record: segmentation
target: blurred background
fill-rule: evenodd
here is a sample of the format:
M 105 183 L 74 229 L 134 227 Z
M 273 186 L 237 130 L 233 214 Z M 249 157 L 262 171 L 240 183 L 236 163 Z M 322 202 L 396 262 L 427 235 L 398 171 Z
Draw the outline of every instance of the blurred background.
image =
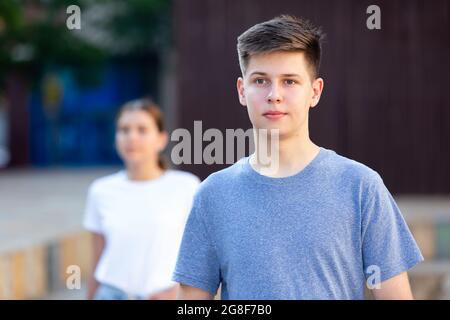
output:
M 326 82 L 320 105 L 310 112 L 311 138 L 318 144 L 361 162 L 378 171 L 397 201 L 427 261 L 410 271 L 413 293 L 417 299 L 450 299 L 450 98 L 447 87 L 450 82 L 450 1 L 396 0 L 382 1 L 348 0 L 285 0 L 273 1 L 251 0 L 72 0 L 2 0 L 0 4 L 0 299 L 84 299 L 85 281 L 91 267 L 90 238 L 81 226 L 87 188 L 94 179 L 119 170 L 121 165 L 114 148 L 114 121 L 117 110 L 125 101 L 151 95 L 161 106 L 165 114 L 169 132 L 183 127 L 193 132 L 194 120 L 203 121 L 203 129 L 251 128 L 246 111 L 238 102 L 235 84 L 240 73 L 236 49 L 236 37 L 254 24 L 284 13 L 304 17 L 321 26 L 327 35 L 323 48 L 321 75 Z M 381 30 L 368 30 L 366 8 L 374 3 L 381 8 Z M 198 164 L 178 166 L 203 178 L 226 166 Z M 69 265 L 81 266 L 82 289 L 67 289 Z M 81 28 L 70 30 L 66 23 L 71 14 L 66 11 L 70 5 L 79 5 Z M 173 143 L 165 150 L 169 156 Z

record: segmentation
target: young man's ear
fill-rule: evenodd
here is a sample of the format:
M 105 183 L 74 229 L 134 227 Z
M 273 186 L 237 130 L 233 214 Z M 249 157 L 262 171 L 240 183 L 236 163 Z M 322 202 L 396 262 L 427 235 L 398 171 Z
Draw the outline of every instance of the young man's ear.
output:
M 246 106 L 246 102 L 244 88 L 244 81 L 242 77 L 239 77 L 237 80 L 237 89 L 238 93 L 239 101 L 241 104 L 241 105 Z
M 312 84 L 313 92 L 313 94 L 311 103 L 311 107 L 315 107 L 319 102 L 321 96 L 322 90 L 323 92 L 324 80 L 321 78 L 316 78 Z

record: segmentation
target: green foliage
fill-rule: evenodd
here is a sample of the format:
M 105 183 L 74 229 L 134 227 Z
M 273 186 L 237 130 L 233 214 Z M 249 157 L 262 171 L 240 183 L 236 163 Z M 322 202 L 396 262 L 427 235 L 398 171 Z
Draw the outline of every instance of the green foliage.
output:
M 128 52 L 135 52 L 139 53 L 151 51 L 155 51 L 163 46 L 166 46 L 170 40 L 170 16 L 171 2 L 166 0 L 128 0 L 127 5 L 122 12 L 115 17 L 115 19 L 108 22 L 109 30 L 119 39 L 125 37 L 129 44 Z M 120 0 L 114 0 L 118 5 L 123 2 Z
M 66 10 L 69 5 L 78 5 L 81 9 L 82 26 L 85 12 L 93 6 L 103 5 L 116 8 L 113 16 L 105 16 L 100 25 L 94 26 L 107 31 L 111 38 L 120 43 L 126 44 L 120 54 L 143 54 L 151 52 L 156 52 L 170 43 L 170 20 L 171 0 L 49 0 L 45 1 L 33 0 L 0 0 L 0 88 L 6 74 L 12 70 L 23 70 L 29 78 L 37 77 L 46 64 L 76 66 L 80 73 L 80 79 L 87 83 L 95 77 L 96 72 L 104 61 L 116 53 L 109 49 L 88 41 L 76 34 L 85 30 L 69 30 L 66 26 L 67 15 Z

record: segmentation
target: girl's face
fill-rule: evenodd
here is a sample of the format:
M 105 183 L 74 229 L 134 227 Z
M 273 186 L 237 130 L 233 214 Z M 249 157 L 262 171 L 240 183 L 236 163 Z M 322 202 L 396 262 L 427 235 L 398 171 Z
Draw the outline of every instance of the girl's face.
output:
M 120 116 L 117 123 L 116 136 L 116 146 L 120 156 L 126 165 L 133 165 L 155 161 L 157 162 L 159 153 L 163 150 L 167 143 L 167 132 L 159 132 L 155 121 L 151 114 L 143 110 L 131 110 L 129 111 L 124 111 Z

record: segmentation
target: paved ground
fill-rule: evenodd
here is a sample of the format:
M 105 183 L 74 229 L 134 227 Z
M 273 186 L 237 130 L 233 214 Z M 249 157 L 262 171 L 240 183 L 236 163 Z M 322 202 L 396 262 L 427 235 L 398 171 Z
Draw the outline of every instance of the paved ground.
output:
M 0 171 L 0 253 L 23 248 L 35 243 L 41 243 L 67 233 L 80 230 L 87 189 L 90 183 L 98 177 L 117 171 L 119 168 L 97 168 L 95 169 L 60 169 L 22 170 Z

